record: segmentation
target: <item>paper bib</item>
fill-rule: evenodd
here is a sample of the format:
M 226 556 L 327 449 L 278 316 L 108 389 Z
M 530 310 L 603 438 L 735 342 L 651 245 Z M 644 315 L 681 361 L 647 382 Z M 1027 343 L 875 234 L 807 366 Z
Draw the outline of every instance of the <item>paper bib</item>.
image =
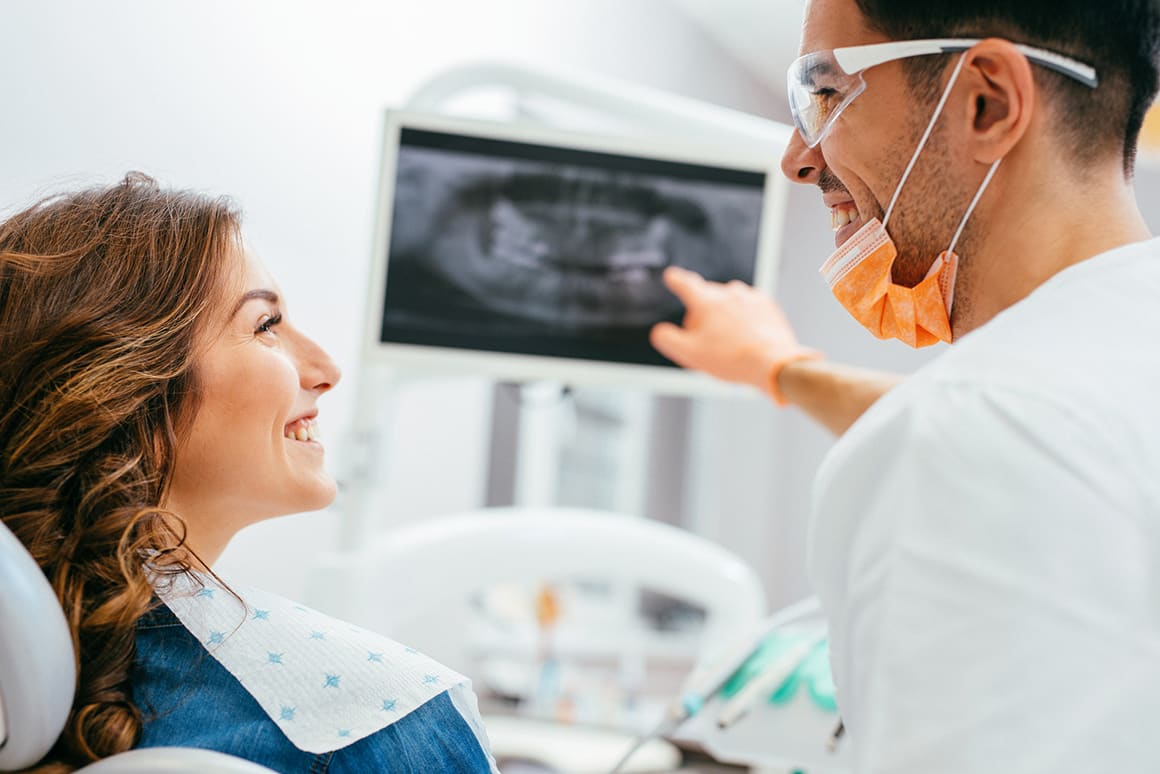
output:
M 341 749 L 392 724 L 444 691 L 468 682 L 467 678 L 404 645 L 265 591 L 228 583 L 244 603 L 206 574 L 176 575 L 167 589 L 162 582 L 156 593 L 181 622 L 230 673 L 235 676 L 292 743 L 304 752 L 321 753 Z

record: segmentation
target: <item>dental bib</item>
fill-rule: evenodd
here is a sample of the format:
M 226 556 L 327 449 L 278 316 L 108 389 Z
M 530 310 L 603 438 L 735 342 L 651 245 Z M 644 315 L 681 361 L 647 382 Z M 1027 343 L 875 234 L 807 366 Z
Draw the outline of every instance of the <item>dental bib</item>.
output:
M 209 653 L 240 682 L 289 740 L 301 750 L 315 754 L 338 750 L 386 728 L 445 691 L 469 683 L 468 679 L 404 645 L 264 591 L 229 583 L 232 593 L 206 574 L 177 575 L 156 586 L 156 594 L 188 630 L 201 642 Z

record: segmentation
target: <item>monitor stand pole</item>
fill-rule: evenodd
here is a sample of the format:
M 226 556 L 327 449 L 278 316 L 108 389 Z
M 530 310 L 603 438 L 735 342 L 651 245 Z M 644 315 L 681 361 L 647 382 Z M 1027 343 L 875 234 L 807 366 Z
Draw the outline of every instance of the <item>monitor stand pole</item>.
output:
M 566 396 L 566 385 L 552 381 L 537 381 L 519 385 L 519 410 L 514 489 L 514 505 L 529 508 L 549 508 L 557 505 L 559 488 L 560 454 L 562 438 L 572 407 Z

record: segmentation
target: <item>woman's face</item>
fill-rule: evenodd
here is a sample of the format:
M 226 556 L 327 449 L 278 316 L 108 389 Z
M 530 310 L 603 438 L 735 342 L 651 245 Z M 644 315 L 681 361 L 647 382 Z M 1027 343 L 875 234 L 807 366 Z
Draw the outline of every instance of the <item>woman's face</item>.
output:
M 324 449 L 317 435 L 317 399 L 340 379 L 340 372 L 327 353 L 295 327 L 288 317 L 286 303 L 269 273 L 248 249 L 237 247 L 231 288 L 226 291 L 221 309 L 205 333 L 206 346 L 196 363 L 197 411 L 180 436 L 170 490 L 165 505 L 186 521 L 189 545 L 210 565 L 238 529 L 261 519 L 325 507 L 335 496 L 336 484 L 324 468 Z

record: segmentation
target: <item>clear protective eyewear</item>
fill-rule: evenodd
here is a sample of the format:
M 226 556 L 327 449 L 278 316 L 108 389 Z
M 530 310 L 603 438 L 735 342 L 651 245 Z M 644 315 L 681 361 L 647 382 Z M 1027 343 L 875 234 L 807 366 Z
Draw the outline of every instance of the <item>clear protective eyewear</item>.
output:
M 982 39 L 927 39 L 923 40 L 897 41 L 813 52 L 800 57 L 790 66 L 787 78 L 787 88 L 794 124 L 808 148 L 816 147 L 824 138 L 840 114 L 867 87 L 862 73 L 868 68 L 888 62 L 918 56 L 962 52 L 980 43 Z M 1098 87 L 1098 76 L 1093 67 L 1057 53 L 1020 44 L 1014 46 L 1030 61 L 1074 79 L 1091 88 Z

